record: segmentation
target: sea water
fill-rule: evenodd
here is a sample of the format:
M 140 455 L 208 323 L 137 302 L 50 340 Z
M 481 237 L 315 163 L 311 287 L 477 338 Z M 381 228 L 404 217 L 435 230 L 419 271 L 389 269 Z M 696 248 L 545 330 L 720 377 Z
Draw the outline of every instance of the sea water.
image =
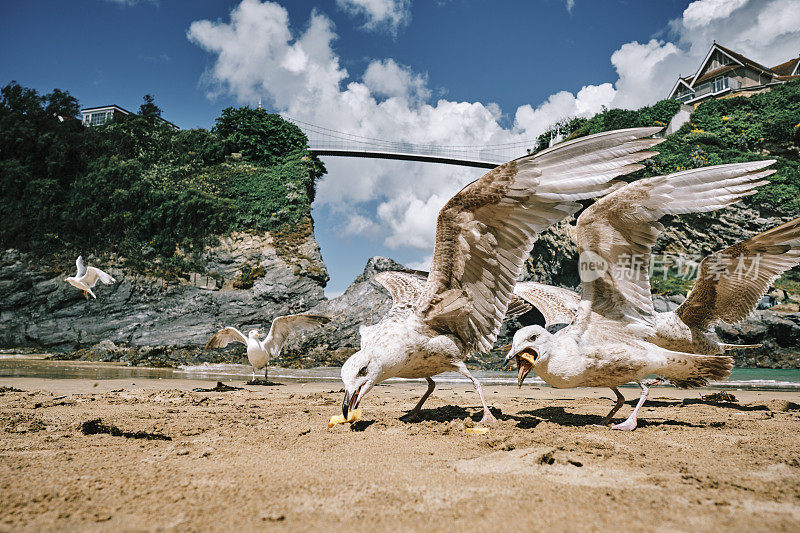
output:
M 92 379 L 96 380 L 128 378 L 163 379 L 193 379 L 213 381 L 222 380 L 250 380 L 253 376 L 253 369 L 250 365 L 221 363 L 217 364 L 204 364 L 171 368 L 130 367 L 120 363 L 99 363 L 95 362 L 46 360 L 36 356 L 12 354 L 0 354 L 0 377 L 32 377 L 58 379 Z M 715 388 L 761 390 L 800 390 L 800 369 L 735 368 L 727 381 L 713 382 L 708 386 Z M 306 382 L 317 381 L 340 382 L 340 369 L 336 367 L 322 367 L 306 369 L 294 369 L 278 367 L 269 367 L 269 380 L 285 380 Z M 517 385 L 516 372 L 473 370 L 472 374 L 485 385 Z M 468 383 L 468 379 L 454 371 L 437 375 L 436 381 L 440 383 Z M 537 386 L 548 386 L 531 372 L 525 384 Z M 391 378 L 389 382 L 418 382 L 422 380 Z M 263 377 L 263 370 L 255 373 L 257 377 Z

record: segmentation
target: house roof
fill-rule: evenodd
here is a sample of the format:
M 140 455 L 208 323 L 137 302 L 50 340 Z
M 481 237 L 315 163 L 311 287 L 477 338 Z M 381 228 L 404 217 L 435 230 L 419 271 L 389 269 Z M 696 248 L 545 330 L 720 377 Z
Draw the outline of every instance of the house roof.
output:
M 773 67 L 770 69 L 774 72 L 779 76 L 789 76 L 798 74 L 798 65 L 800 62 L 800 56 L 790 60 Z
M 768 72 L 773 72 L 769 68 L 762 65 L 746 57 L 723 46 L 715 42 L 714 45 L 715 46 L 725 53 L 731 56 L 742 63 L 756 68 Z
M 131 112 L 119 106 L 111 104 L 113 105 L 99 106 L 88 108 L 82 108 L 81 113 L 96 111 L 104 109 L 115 109 L 120 111 L 126 114 L 132 114 Z
M 736 68 L 740 67 L 740 65 L 727 65 L 707 72 L 702 76 L 694 82 L 694 85 L 702 83 L 707 80 L 724 73 L 735 69 Z

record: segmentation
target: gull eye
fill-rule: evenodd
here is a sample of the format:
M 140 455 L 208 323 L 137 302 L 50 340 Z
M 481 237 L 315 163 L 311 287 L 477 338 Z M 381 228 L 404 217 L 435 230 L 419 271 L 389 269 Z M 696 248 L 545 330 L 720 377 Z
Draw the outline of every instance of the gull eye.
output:
M 358 377 L 361 377 L 366 376 L 368 366 L 363 366 L 365 367 L 361 368 L 357 374 Z

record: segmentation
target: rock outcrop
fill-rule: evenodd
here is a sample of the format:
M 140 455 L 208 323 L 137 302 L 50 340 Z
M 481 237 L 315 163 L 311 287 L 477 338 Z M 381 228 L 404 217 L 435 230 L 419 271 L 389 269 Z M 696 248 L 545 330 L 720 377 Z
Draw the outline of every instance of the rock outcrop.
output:
M 377 256 L 368 260 L 364 270 L 353 282 L 341 296 L 322 302 L 311 309 L 310 313 L 330 316 L 332 320 L 327 325 L 304 336 L 290 338 L 284 348 L 282 357 L 274 363 L 284 366 L 339 366 L 360 347 L 359 326 L 376 324 L 388 311 L 392 303 L 391 296 L 381 285 L 370 280 L 378 273 L 384 271 L 407 270 L 404 266 L 388 258 Z
M 90 255 L 86 263 L 108 270 L 117 280 L 116 284 L 96 287 L 97 299 L 85 300 L 83 293 L 63 281 L 65 277 L 74 273 L 73 264 L 64 264 L 62 272 L 42 271 L 33 257 L 14 250 L 6 250 L 0 257 L 0 346 L 13 347 L 33 346 L 56 351 L 86 348 L 105 340 L 130 347 L 202 347 L 212 333 L 222 326 L 231 325 L 245 329 L 268 326 L 274 316 L 305 311 L 324 300 L 323 290 L 328 276 L 313 234 L 309 232 L 288 247 L 270 234 L 236 233 L 220 239 L 218 243 L 205 249 L 201 258 L 206 267 L 206 273 L 194 273 L 170 282 L 158 277 L 138 275 L 125 268 L 123 261 L 97 262 Z

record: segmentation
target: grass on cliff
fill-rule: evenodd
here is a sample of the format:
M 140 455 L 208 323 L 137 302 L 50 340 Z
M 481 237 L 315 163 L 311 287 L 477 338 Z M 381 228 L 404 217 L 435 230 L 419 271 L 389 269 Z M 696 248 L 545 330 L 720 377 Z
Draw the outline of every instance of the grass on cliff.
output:
M 138 113 L 114 119 L 101 126 L 85 127 L 77 120 L 58 118 L 78 115 L 78 101 L 59 89 L 45 96 L 12 82 L 0 91 L 0 183 L 5 195 L 0 207 L 0 244 L 45 256 L 69 257 L 79 254 L 116 253 L 128 259 L 128 266 L 140 271 L 164 272 L 203 271 L 199 253 L 212 237 L 236 231 L 278 232 L 289 233 L 299 226 L 305 236 L 317 179 L 326 172 L 321 162 L 307 151 L 307 139 L 299 128 L 262 109 L 230 108 L 223 110 L 213 129 L 175 130 L 158 119 L 161 112 L 148 95 Z

